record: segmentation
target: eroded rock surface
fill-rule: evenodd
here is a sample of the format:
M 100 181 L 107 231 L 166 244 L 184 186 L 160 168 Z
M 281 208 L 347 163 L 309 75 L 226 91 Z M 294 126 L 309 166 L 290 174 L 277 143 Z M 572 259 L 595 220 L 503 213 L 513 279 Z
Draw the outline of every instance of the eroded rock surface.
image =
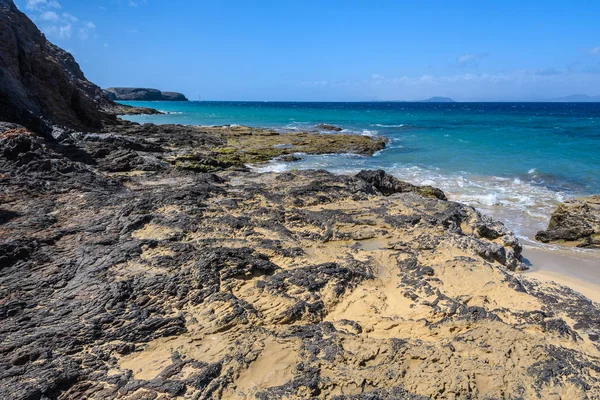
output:
M 571 244 L 581 247 L 600 247 L 600 195 L 596 195 L 589 197 L 569 200 L 559 205 L 552 216 L 547 230 L 538 232 L 535 239 L 545 243 L 564 243 Z
M 600 397 L 599 306 L 565 287 L 536 281 L 519 275 L 521 246 L 509 230 L 469 207 L 408 189 L 381 172 L 364 172 L 356 176 L 337 176 L 324 171 L 257 174 L 220 166 L 211 174 L 179 168 L 167 160 L 175 153 L 227 145 L 228 137 L 198 128 L 131 126 L 123 131 L 99 134 L 57 132 L 53 141 L 15 125 L 5 124 L 0 129 L 0 376 L 3 397 L 13 399 L 99 399 L 216 398 L 301 399 L 549 398 L 592 399 Z

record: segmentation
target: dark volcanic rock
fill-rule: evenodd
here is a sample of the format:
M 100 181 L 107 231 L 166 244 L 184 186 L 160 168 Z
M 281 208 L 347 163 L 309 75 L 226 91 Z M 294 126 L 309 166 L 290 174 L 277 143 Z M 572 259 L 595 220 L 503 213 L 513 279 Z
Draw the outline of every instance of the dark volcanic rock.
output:
M 447 199 L 443 191 L 437 188 L 429 186 L 416 186 L 398 179 L 386 173 L 382 170 L 365 170 L 358 173 L 357 177 L 371 184 L 384 195 L 390 195 L 396 193 L 400 193 L 413 192 L 418 193 L 426 197 L 430 197 L 445 200 Z
M 156 89 L 142 88 L 129 88 L 117 87 L 115 88 L 109 88 L 103 91 L 107 94 L 107 96 L 113 100 L 132 101 L 189 101 L 183 94 L 174 92 L 162 92 Z
M 580 247 L 600 247 L 600 195 L 597 195 L 584 198 L 569 200 L 559 205 L 552 216 L 547 230 L 538 232 L 536 236 L 537 240 L 545 243 L 556 242 L 574 242 Z
M 322 130 L 339 132 L 343 130 L 343 129 L 337 126 L 332 125 L 328 124 L 320 124 L 316 126 L 316 128 Z
M 1 51 L 0 64 L 0 120 L 18 123 L 38 132 L 48 132 L 50 124 L 57 124 L 77 129 L 98 129 L 104 123 L 115 119 L 109 112 L 103 112 L 114 105 L 103 93 L 100 88 L 87 80 L 72 55 L 49 42 L 28 17 L 19 11 L 11 0 L 0 0 L 0 47 Z

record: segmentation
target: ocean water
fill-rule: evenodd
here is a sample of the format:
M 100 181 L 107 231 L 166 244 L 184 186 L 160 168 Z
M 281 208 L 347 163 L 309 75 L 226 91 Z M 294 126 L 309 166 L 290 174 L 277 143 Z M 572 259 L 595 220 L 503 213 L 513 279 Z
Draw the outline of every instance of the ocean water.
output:
M 388 137 L 389 146 L 372 157 L 349 155 L 304 156 L 303 160 L 295 163 L 272 162 L 255 168 L 260 171 L 281 171 L 312 168 L 326 169 L 336 173 L 353 173 L 363 169 L 383 169 L 401 179 L 420 185 L 434 185 L 444 190 L 452 200 L 469 204 L 501 220 L 527 242 L 533 244 L 532 238 L 537 230 L 545 228 L 551 213 L 557 203 L 571 197 L 600 193 L 600 103 L 389 103 L 385 102 L 351 103 L 212 102 L 126 102 L 133 105 L 153 107 L 169 114 L 154 116 L 131 116 L 126 119 L 138 122 L 214 125 L 234 124 L 276 128 L 285 131 L 314 129 L 319 122 L 341 126 L 346 133 Z

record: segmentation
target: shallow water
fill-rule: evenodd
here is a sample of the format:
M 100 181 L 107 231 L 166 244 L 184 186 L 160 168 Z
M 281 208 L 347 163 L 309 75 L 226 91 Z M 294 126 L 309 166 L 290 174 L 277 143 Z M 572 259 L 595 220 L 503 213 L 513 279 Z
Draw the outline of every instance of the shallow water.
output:
M 340 173 L 357 172 L 362 169 L 381 168 L 406 181 L 437 186 L 446 191 L 451 199 L 472 205 L 503 221 L 531 246 L 535 231 L 545 228 L 550 215 L 557 203 L 567 198 L 600 192 L 600 103 L 586 103 L 315 103 L 224 102 L 130 102 L 130 104 L 153 107 L 170 113 L 166 115 L 127 117 L 135 122 L 172 123 L 210 125 L 237 124 L 292 130 L 314 129 L 316 124 L 327 123 L 342 127 L 345 132 L 384 136 L 390 139 L 389 147 L 372 157 L 345 155 L 304 156 L 302 161 L 291 163 L 272 162 L 256 169 L 260 171 L 283 171 L 293 169 L 321 168 Z

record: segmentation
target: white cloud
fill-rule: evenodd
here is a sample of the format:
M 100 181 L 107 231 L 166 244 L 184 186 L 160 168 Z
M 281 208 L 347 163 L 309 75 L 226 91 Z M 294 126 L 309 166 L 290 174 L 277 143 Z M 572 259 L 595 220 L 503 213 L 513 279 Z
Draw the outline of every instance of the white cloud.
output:
M 92 22 L 88 22 L 83 25 L 83 27 L 79 28 L 79 38 L 82 40 L 87 40 L 92 32 L 96 27 L 96 25 Z
M 78 22 L 79 20 L 78 18 L 66 12 L 65 11 L 62 15 L 64 19 L 68 20 L 72 22 Z
M 299 83 L 314 96 L 319 95 L 338 96 L 342 98 L 350 94 L 358 97 L 382 100 L 416 100 L 436 96 L 446 96 L 461 100 L 477 99 L 482 100 L 510 100 L 527 99 L 536 94 L 546 99 L 570 93 L 585 92 L 600 93 L 600 73 L 579 68 L 574 71 L 547 68 L 534 70 L 519 70 L 491 73 L 471 73 L 436 75 L 427 74 L 411 76 L 406 75 L 393 77 L 387 77 L 376 73 L 367 79 L 350 81 L 320 80 Z
M 460 56 L 456 59 L 456 65 L 460 67 L 473 66 L 477 66 L 478 61 L 488 56 L 487 55 L 486 53 L 476 54 L 470 53 L 468 54 L 464 54 Z
M 97 39 L 98 35 L 94 33 L 96 26 L 93 22 L 85 22 L 73 15 L 67 12 L 58 13 L 54 11 L 62 8 L 61 4 L 56 0 L 26 0 L 26 8 L 29 12 L 34 20 L 42 23 L 40 27 L 43 32 L 50 37 L 56 39 L 67 40 L 71 38 L 75 31 L 80 40 L 87 40 L 91 35 Z
M 72 25 L 71 24 L 67 24 L 59 27 L 59 34 L 60 38 L 65 39 L 69 39 L 71 36 L 72 29 Z
M 31 10 L 42 10 L 50 8 L 58 9 L 62 8 L 61 7 L 60 3 L 56 0 L 27 0 L 26 3 L 26 9 Z
M 128 2 L 129 6 L 134 7 L 138 7 L 140 5 L 144 5 L 146 4 L 146 0 L 129 0 Z
M 53 11 L 44 11 L 40 16 L 40 17 L 43 21 L 52 22 L 57 22 L 59 19 L 59 17 L 57 13 Z

